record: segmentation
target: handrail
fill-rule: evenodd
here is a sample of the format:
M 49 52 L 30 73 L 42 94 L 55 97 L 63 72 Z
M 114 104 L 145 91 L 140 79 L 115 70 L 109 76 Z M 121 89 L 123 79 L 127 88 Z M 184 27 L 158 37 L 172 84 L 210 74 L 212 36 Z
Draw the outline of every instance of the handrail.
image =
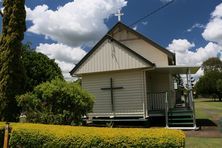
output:
M 196 126 L 196 119 L 195 106 L 194 101 L 192 101 L 193 111 L 193 122 L 195 128 Z
M 166 126 L 168 129 L 168 109 L 169 111 L 168 106 L 168 98 L 167 97 L 168 93 L 166 91 L 165 96 L 166 94 L 165 99 L 165 114 Z

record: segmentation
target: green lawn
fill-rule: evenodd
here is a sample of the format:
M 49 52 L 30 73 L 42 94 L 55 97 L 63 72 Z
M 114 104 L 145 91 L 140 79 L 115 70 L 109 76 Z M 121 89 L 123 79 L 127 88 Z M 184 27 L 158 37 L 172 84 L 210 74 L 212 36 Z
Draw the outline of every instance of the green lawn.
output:
M 222 138 L 205 138 L 193 137 L 190 137 L 186 138 L 186 148 L 221 148 L 222 146 Z
M 222 119 L 222 102 L 213 102 L 212 99 L 196 99 L 195 101 L 196 115 L 197 119 L 207 119 L 216 120 L 214 119 L 219 120 L 221 117 Z
M 196 99 L 195 102 L 196 114 L 196 118 L 199 119 L 209 119 L 218 124 L 221 119 L 221 123 L 222 121 L 222 102 L 213 102 L 213 100 L 211 99 Z M 187 137 L 186 140 L 186 147 L 189 148 L 222 148 L 222 138 L 218 138 L 200 137 Z M 222 129 L 222 125 L 220 125 L 221 130 Z M 218 129 L 219 131 L 219 128 Z

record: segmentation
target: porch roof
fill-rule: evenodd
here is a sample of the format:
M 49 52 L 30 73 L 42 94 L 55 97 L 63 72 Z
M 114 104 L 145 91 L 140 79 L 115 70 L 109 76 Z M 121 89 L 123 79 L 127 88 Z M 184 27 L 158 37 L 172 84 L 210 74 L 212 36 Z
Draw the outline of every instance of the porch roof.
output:
M 171 65 L 173 66 L 159 67 L 155 67 L 155 68 L 154 70 L 159 72 L 163 72 L 175 74 L 188 74 L 190 69 L 190 74 L 194 74 L 199 70 L 200 66 L 181 66 Z

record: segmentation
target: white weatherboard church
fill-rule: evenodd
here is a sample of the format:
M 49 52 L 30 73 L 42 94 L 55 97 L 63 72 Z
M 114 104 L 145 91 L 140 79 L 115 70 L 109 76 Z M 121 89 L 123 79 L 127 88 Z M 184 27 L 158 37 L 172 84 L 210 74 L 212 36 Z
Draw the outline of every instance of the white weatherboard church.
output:
M 190 74 L 195 74 L 200 67 L 176 66 L 175 54 L 162 47 L 156 43 L 127 26 L 119 21 L 92 49 L 70 72 L 72 76 L 79 76 L 82 80 L 82 87 L 96 97 L 93 109 L 93 112 L 88 114 L 88 117 L 94 121 L 107 121 L 124 120 L 128 121 L 133 120 L 146 120 L 154 116 L 165 116 L 166 122 L 166 127 L 172 128 L 189 129 L 195 129 L 196 127 L 193 99 L 191 87 Z M 187 81 L 189 85 L 189 90 L 186 98 L 184 104 L 179 106 L 177 103 L 176 92 L 174 85 L 175 80 L 174 75 L 178 74 L 187 74 Z

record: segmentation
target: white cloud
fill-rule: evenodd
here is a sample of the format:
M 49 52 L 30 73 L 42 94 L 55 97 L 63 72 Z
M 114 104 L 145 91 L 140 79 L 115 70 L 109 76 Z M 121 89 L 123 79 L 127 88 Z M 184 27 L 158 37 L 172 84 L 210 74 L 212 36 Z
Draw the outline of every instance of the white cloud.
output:
M 191 32 L 193 29 L 198 28 L 205 28 L 205 26 L 203 24 L 197 23 L 195 24 L 190 28 L 186 30 L 188 31 L 186 32 Z
M 194 25 L 186 31 L 190 32 L 195 28 L 205 28 L 202 34 L 203 38 L 207 41 L 209 41 L 207 45 L 204 47 L 197 48 L 196 50 L 192 50 L 190 49 L 195 47 L 195 44 L 190 42 L 186 39 L 175 39 L 169 44 L 167 48 L 172 51 L 176 53 L 176 61 L 177 65 L 188 65 L 192 66 L 195 65 L 200 66 L 202 63 L 204 61 L 211 57 L 215 57 L 219 55 L 218 52 L 222 51 L 222 3 L 220 4 L 219 4 L 211 14 L 211 18 L 206 26 L 203 25 L 198 23 L 194 24 Z M 203 70 L 199 69 L 195 75 L 193 75 L 193 76 L 197 81 L 202 74 L 203 76 Z M 222 57 L 220 57 L 221 59 L 222 61 Z
M 137 30 L 137 26 L 138 27 L 136 24 L 133 28 L 133 30 Z
M 202 34 L 202 35 L 205 40 L 215 42 L 219 44 L 222 44 L 222 3 L 218 5 L 212 13 L 211 16 L 211 18 L 204 31 Z
M 108 29 L 104 21 L 104 20 L 108 18 L 112 15 L 117 12 L 117 10 L 122 8 L 128 3 L 124 0 L 108 0 L 110 1 L 104 0 L 75 0 L 64 5 L 58 8 L 54 11 L 49 9 L 47 5 L 40 5 L 36 7 L 32 10 L 30 8 L 26 8 L 27 14 L 27 20 L 31 21 L 33 24 L 27 31 L 37 34 L 45 35 L 46 38 L 50 38 L 58 42 L 58 43 L 62 43 L 73 47 L 78 46 L 85 44 L 91 44 L 99 39 L 106 33 Z
M 217 5 L 215 9 L 212 13 L 212 15 L 211 13 L 212 17 L 222 17 L 222 3 L 218 5 Z
M 72 77 L 69 72 L 73 69 L 74 65 L 73 63 L 69 63 L 61 61 L 56 60 L 55 62 L 60 66 L 58 67 L 61 67 L 62 72 L 63 70 L 63 75 L 65 79 L 66 80 L 71 81 L 76 79 Z
M 193 47 L 194 47 L 194 43 L 190 43 L 188 40 L 184 39 L 174 39 L 169 45 L 167 48 L 170 50 L 175 52 L 176 54 L 176 61 L 177 65 L 188 65 L 193 66 L 191 65 L 196 65 L 200 66 L 202 63 L 204 61 L 211 57 L 216 57 L 217 55 L 218 50 L 221 50 L 222 48 L 220 45 L 210 42 L 204 47 L 198 48 L 194 51 L 191 51 L 190 48 Z
M 191 43 L 185 39 L 175 39 L 168 45 L 167 49 L 169 49 L 173 52 L 179 53 L 183 53 L 188 52 L 186 51 L 193 47 L 195 47 L 195 44 L 193 43 Z
M 78 47 L 73 48 L 63 44 L 40 44 L 36 49 L 37 52 L 40 52 L 46 55 L 51 59 L 55 59 L 55 61 L 59 66 L 61 69 L 66 80 L 72 79 L 69 73 L 75 65 L 86 53 L 85 51 Z
M 44 35 L 46 39 L 47 37 L 59 43 L 54 44 L 41 44 L 37 47 L 37 51 L 47 55 L 49 58 L 53 59 L 57 62 L 61 69 L 66 80 L 70 79 L 69 73 L 75 65 L 86 53 L 86 52 L 80 48 L 86 46 L 91 46 L 96 42 L 108 31 L 108 27 L 106 25 L 104 21 L 117 12 L 117 11 L 128 4 L 126 0 L 74 0 L 68 3 L 63 6 L 57 8 L 57 10 L 50 10 L 47 5 L 42 5 L 36 6 L 33 10 L 26 7 L 27 15 L 27 20 L 32 22 L 32 25 L 28 29 L 28 31 L 37 34 Z

